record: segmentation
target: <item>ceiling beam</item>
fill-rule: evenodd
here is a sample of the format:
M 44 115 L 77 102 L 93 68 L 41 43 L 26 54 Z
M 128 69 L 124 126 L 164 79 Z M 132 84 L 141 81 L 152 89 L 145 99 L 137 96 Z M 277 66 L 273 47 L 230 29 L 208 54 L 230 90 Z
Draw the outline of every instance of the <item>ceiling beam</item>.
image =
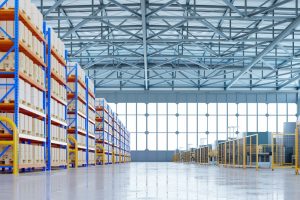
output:
M 65 1 L 66 0 L 57 0 L 50 8 L 43 13 L 43 15 L 44 17 L 51 13 L 53 11 Z
M 144 64 L 144 73 L 145 89 L 148 90 L 148 60 L 147 53 L 148 55 L 147 42 L 147 28 L 146 11 L 147 13 L 146 4 L 146 0 L 141 0 L 141 4 L 142 20 L 143 39 L 143 46 Z
M 293 22 L 288 25 L 284 31 L 283 31 L 276 37 L 274 39 L 268 46 L 255 57 L 251 63 L 247 66 L 236 76 L 234 78 L 226 87 L 226 89 L 229 89 L 234 84 L 249 70 L 256 64 L 268 53 L 279 43 L 296 28 L 300 23 L 300 16 L 298 16 Z

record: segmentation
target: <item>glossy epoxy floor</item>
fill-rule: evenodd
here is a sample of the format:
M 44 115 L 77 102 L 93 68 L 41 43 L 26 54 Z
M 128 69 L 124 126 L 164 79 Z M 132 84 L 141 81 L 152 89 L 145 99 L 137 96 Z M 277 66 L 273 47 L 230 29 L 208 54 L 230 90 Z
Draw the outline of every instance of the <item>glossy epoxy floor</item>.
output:
M 240 200 L 245 199 L 249 200 L 260 199 L 266 200 L 271 199 L 282 200 L 280 199 L 295 200 L 300 200 L 300 176 L 295 176 L 293 170 L 261 170 L 257 172 L 253 169 L 226 169 L 212 166 L 208 167 L 194 164 L 170 163 L 130 163 L 127 164 L 92 167 L 58 171 L 22 174 L 17 177 L 10 175 L 0 175 L 0 200 L 74 200 L 133 200 L 137 199 L 148 200 L 176 200 L 195 199 L 204 200 L 222 199 L 231 200 L 236 199 Z

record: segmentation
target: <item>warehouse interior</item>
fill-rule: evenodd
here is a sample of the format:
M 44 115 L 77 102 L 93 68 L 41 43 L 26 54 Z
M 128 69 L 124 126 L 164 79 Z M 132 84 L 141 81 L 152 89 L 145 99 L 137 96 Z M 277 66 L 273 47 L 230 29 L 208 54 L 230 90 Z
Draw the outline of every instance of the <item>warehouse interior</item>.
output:
M 300 0 L 69 0 L 0 0 L 0 199 L 128 199 L 295 199 L 299 196 L 300 142 L 299 129 L 300 97 Z

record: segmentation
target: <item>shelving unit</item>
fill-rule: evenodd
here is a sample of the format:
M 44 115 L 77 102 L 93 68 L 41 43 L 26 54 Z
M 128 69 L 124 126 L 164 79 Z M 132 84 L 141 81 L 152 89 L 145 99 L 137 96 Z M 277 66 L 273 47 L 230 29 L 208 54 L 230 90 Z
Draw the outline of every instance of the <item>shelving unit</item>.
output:
M 86 106 L 87 117 L 86 119 L 87 129 L 87 133 L 88 133 L 86 138 L 87 138 L 86 144 L 87 144 L 88 151 L 86 151 L 86 155 L 87 165 L 94 165 L 96 164 L 95 159 L 95 149 L 96 151 L 95 142 L 95 115 L 96 111 L 95 106 L 95 98 L 94 85 L 92 81 L 86 77 L 86 96 L 87 100 L 86 101 L 88 105 L 89 106 Z
M 112 136 L 109 131 L 110 114 L 109 115 L 110 110 L 109 106 L 106 101 L 105 99 L 96 99 L 96 128 L 95 132 L 96 138 L 96 148 L 97 146 L 96 153 L 96 164 L 111 164 L 112 162 Z
M 53 44 L 53 41 L 59 40 L 50 28 L 47 28 L 44 22 L 44 30 L 45 36 L 47 40 L 47 103 L 47 140 L 46 144 L 47 154 L 47 169 L 49 170 L 52 168 L 63 167 L 67 167 L 67 107 L 66 76 L 66 60 L 62 54 L 65 50 L 64 51 L 64 46 L 60 47 L 61 51 L 58 51 L 57 44 Z
M 7 118 L 12 119 L 18 129 L 17 147 L 19 154 L 19 160 L 13 160 L 12 146 L 7 144 L 13 140 L 11 124 L 4 122 L 0 122 L 0 167 L 3 170 L 12 170 L 14 162 L 18 162 L 18 168 L 24 170 L 41 169 L 45 168 L 45 158 L 46 126 L 46 67 L 44 53 L 44 49 L 46 42 L 43 33 L 42 15 L 35 6 L 29 5 L 25 6 L 24 1 L 10 0 L 0 6 L 0 80 L 0 115 Z M 14 169 L 15 174 L 18 170 Z
M 109 164 L 122 163 L 130 161 L 130 151 L 128 143 L 129 141 L 129 134 L 126 129 L 122 122 L 118 119 L 117 114 L 115 114 L 109 106 L 105 99 L 101 98 L 96 100 L 96 132 L 95 130 L 96 138 L 96 144 L 97 148 L 96 155 L 96 164 Z
M 68 138 L 72 137 L 76 140 L 78 149 L 78 158 L 75 158 L 76 156 L 73 151 L 69 152 L 69 161 L 71 166 L 76 166 L 76 159 L 78 160 L 78 166 L 86 166 L 88 162 L 87 161 L 88 150 L 87 147 L 87 139 L 88 135 L 87 128 L 88 130 L 87 117 L 87 103 L 88 103 L 86 95 L 87 88 L 86 85 L 86 77 L 83 71 L 78 63 L 68 63 L 67 70 L 67 89 L 68 109 L 67 114 L 68 130 L 67 128 Z M 70 148 L 74 150 L 75 146 L 74 142 L 69 140 L 71 144 Z

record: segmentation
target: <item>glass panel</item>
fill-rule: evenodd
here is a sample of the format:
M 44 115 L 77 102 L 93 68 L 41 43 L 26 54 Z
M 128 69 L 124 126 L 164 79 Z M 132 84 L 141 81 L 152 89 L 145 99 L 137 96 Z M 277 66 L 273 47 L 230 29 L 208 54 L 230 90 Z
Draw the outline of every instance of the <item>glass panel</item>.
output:
M 146 130 L 146 117 L 143 115 L 138 115 L 137 118 L 137 132 L 145 132 Z
M 158 116 L 158 132 L 167 132 L 167 116 L 165 115 L 162 115 Z
M 227 117 L 225 116 L 219 116 L 218 119 L 218 132 L 227 132 Z
M 261 132 L 266 132 L 267 130 L 267 117 L 265 116 L 259 116 L 258 119 L 258 131 Z
M 178 106 L 178 114 L 181 114 L 186 115 L 186 103 L 179 103 Z
M 168 150 L 176 150 L 177 146 L 177 135 L 174 133 L 168 133 Z
M 201 115 L 199 114 L 203 115 L 207 114 L 207 104 L 205 103 L 198 103 L 198 114 Z
M 214 103 L 209 103 L 208 106 L 208 114 L 211 115 L 216 115 L 216 111 L 217 107 L 215 106 L 218 104 Z
M 263 103 L 258 103 L 258 115 L 266 115 L 267 113 L 267 104 Z
M 148 106 L 148 114 L 156 114 L 156 103 L 149 103 Z
M 136 133 L 131 133 L 130 136 L 130 149 L 132 150 L 136 150 Z
M 214 131 L 213 133 L 209 133 L 208 136 L 208 144 L 210 144 L 214 146 L 216 145 L 214 145 L 216 141 L 216 134 Z
M 188 103 L 188 114 L 190 115 L 193 114 L 191 115 L 196 115 L 197 113 L 197 103 Z
M 228 128 L 230 128 L 232 132 L 232 130 L 233 128 L 236 132 L 237 128 L 237 117 L 235 116 L 228 116 Z
M 199 116 L 198 119 L 198 131 L 201 132 L 206 132 L 207 130 L 207 117 L 205 116 Z
M 176 114 L 177 112 L 177 104 L 175 103 L 168 103 L 168 114 Z
M 255 103 L 248 103 L 248 115 L 257 115 L 257 104 Z
M 188 136 L 188 148 L 196 148 L 197 146 L 197 134 L 195 133 L 189 133 Z
M 136 103 L 127 103 L 127 114 L 136 114 Z
M 137 103 L 137 113 L 140 114 L 145 114 L 146 112 L 146 104 L 144 103 Z
M 248 130 L 250 132 L 257 132 L 257 117 L 255 116 L 248 116 L 248 125 L 249 123 Z
M 149 116 L 148 119 L 148 131 L 151 132 L 157 132 L 156 127 L 156 116 Z
M 241 132 L 247 132 L 247 117 L 245 116 L 239 116 L 238 119 L 238 131 Z
M 197 132 L 197 117 L 195 116 L 188 116 L 188 132 Z
M 277 125 L 276 120 L 276 116 L 269 116 L 268 119 L 268 131 L 271 132 L 276 132 L 276 123 Z
M 186 131 L 187 123 L 186 125 L 187 121 L 186 119 L 188 118 L 185 116 L 179 116 L 178 119 L 178 131 L 181 132 L 186 132 Z
M 208 119 L 208 131 L 211 132 L 216 132 L 216 116 L 209 116 Z
M 277 111 L 276 104 L 277 103 L 269 103 L 268 106 L 268 114 L 271 115 L 276 115 L 276 109 Z
M 246 108 L 247 104 L 245 103 L 239 103 L 238 106 L 238 111 L 239 115 L 246 115 Z
M 148 136 L 148 150 L 152 151 L 150 150 L 156 150 L 156 133 L 149 133 Z
M 117 113 L 120 114 L 126 114 L 126 103 L 118 103 L 117 106 Z
M 285 103 L 278 103 L 278 115 L 287 115 L 287 104 Z
M 219 132 L 218 136 L 218 140 L 221 141 L 223 141 L 227 139 L 227 133 L 221 133 Z
M 198 139 L 198 143 L 199 147 L 201 145 L 206 145 L 207 143 L 207 137 L 206 133 L 199 133 Z
M 237 104 L 235 103 L 228 103 L 228 115 L 236 115 L 237 113 Z
M 158 150 L 167 150 L 167 134 L 165 133 L 158 133 Z
M 174 116 L 172 115 L 170 116 L 169 114 L 168 119 L 168 132 L 171 133 L 173 132 L 174 134 L 177 130 L 177 118 L 174 114 Z
M 146 137 L 145 133 L 140 133 L 138 134 L 137 135 L 137 150 L 145 150 L 146 148 Z
M 297 117 L 295 116 L 288 116 L 288 122 L 296 122 L 297 121 Z
M 288 103 L 288 115 L 296 115 L 297 111 L 297 104 L 295 103 Z
M 218 115 L 226 115 L 227 113 L 227 104 L 225 103 L 218 103 Z
M 158 108 L 158 114 L 166 114 L 167 112 L 167 104 L 165 103 L 159 103 L 157 104 Z
M 134 115 L 135 116 L 129 115 L 127 117 L 127 129 L 131 132 L 136 132 L 136 116 Z
M 186 150 L 186 133 L 179 133 L 178 136 L 178 146 L 179 150 Z
M 285 123 L 287 119 L 286 116 L 278 116 L 278 132 L 284 132 L 284 121 Z

